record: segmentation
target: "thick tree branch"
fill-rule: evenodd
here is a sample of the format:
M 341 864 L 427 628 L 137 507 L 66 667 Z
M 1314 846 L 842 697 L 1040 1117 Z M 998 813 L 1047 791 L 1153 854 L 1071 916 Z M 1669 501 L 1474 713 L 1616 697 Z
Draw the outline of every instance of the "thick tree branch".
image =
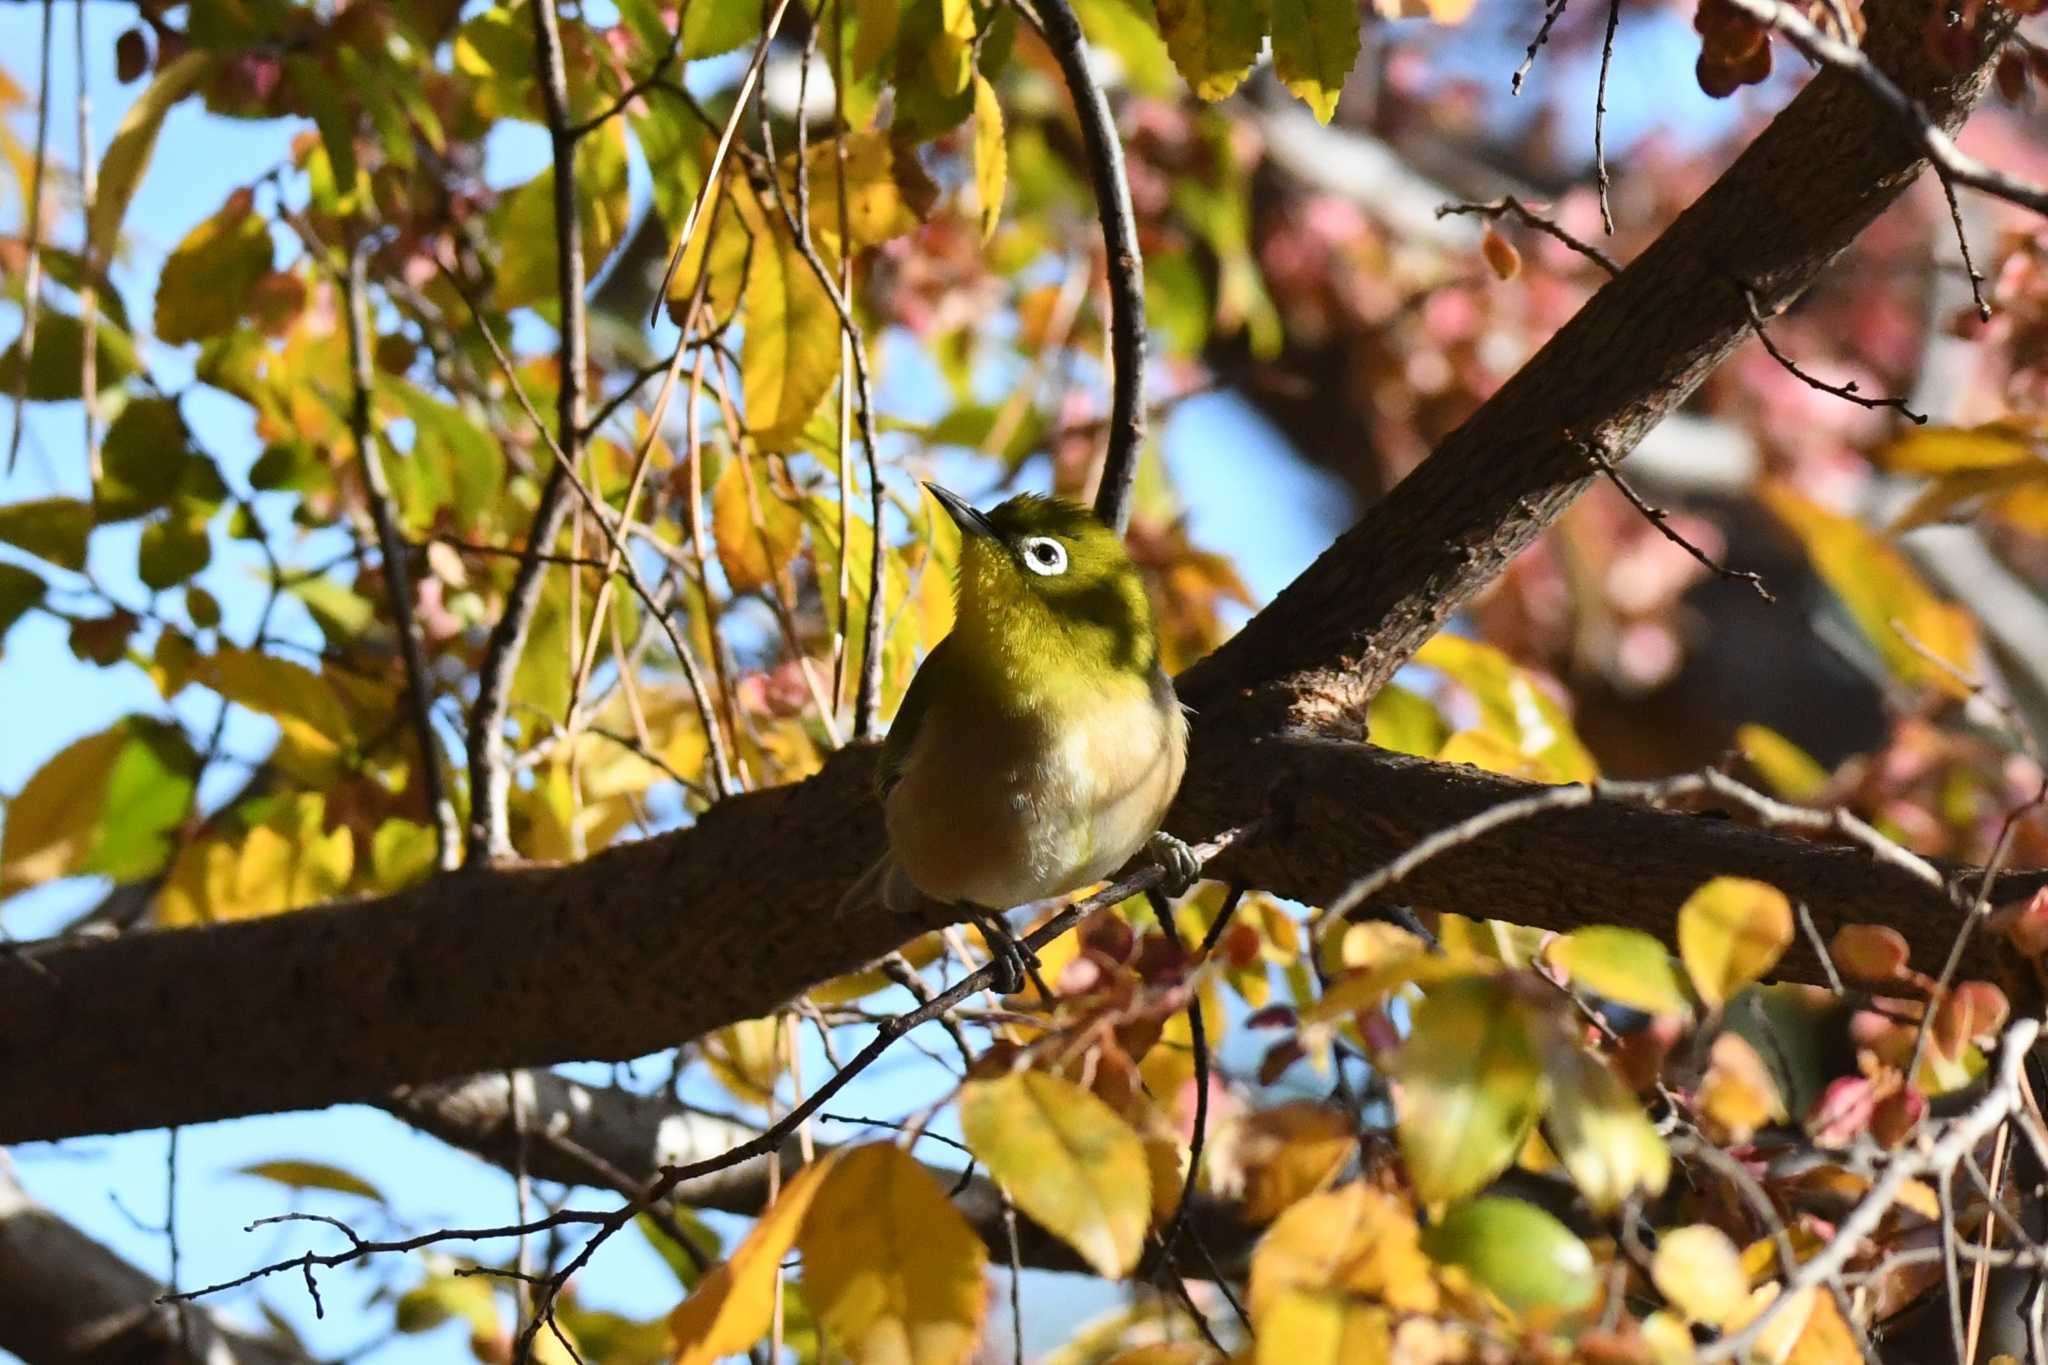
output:
M 816 778 L 719 803 L 693 828 L 614 848 L 574 866 L 466 868 L 392 897 L 198 929 L 145 932 L 106 942 L 51 941 L 0 959 L 1 1143 L 141 1128 L 374 1098 L 405 1082 L 579 1059 L 628 1059 L 771 1010 L 812 985 L 878 958 L 930 924 L 878 915 L 834 920 L 825 913 L 862 869 L 881 834 L 866 788 L 871 751 L 838 754 Z M 1860 853 L 1760 833 L 1727 820 L 1597 804 L 1521 823 L 1437 859 L 1403 884 L 1413 902 L 1561 929 L 1596 920 L 1636 925 L 1668 937 L 1675 908 L 1700 881 L 1722 872 L 1764 878 L 1809 904 L 1824 934 L 1850 920 L 1883 920 L 1907 935 L 1918 960 L 1940 961 L 1958 921 L 1946 899 Z M 1532 789 L 1527 784 L 1336 741 L 1248 738 L 1201 731 L 1172 826 L 1193 836 L 1273 815 L 1216 874 L 1318 904 L 1427 834 Z M 2004 877 L 2001 894 L 2019 895 L 2044 881 L 2041 873 Z M 1980 941 L 1966 973 L 1982 974 L 1992 949 Z
M 302 1365 L 309 1359 L 286 1343 L 223 1328 L 207 1310 L 186 1304 L 176 1309 L 156 1303 L 162 1284 L 30 1199 L 0 1155 L 0 1350 L 18 1356 L 29 1365 L 85 1365 L 89 1362 L 140 1361 L 218 1365 Z
M 1779 311 L 1909 185 L 1925 164 L 1925 142 L 1907 131 L 1856 73 L 1830 68 L 1820 72 L 1729 169 L 1670 228 L 1587 303 L 1522 369 L 1235 638 L 1180 679 L 1181 697 L 1204 711 L 1224 705 L 1256 659 L 1265 671 L 1265 701 L 1314 726 L 1358 733 L 1366 700 L 1442 623 L 1568 507 L 1595 474 L 1587 449 L 1617 461 L 1690 394 L 1751 331 L 1747 308 L 1730 278 L 1749 284 L 1766 312 Z M 1935 68 L 1921 35 L 1927 7 L 1915 0 L 1871 4 L 1865 52 L 1941 131 L 1957 129 L 1987 82 L 1989 56 L 1961 75 Z

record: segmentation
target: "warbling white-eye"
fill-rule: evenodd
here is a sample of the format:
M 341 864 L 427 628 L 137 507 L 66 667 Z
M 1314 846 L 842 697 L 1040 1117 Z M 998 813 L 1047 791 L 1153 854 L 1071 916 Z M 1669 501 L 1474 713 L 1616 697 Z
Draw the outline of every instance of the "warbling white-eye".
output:
M 877 901 L 895 911 L 911 911 L 923 897 L 967 908 L 989 942 L 1002 994 L 1019 990 L 1031 958 L 999 916 L 1009 907 L 1064 894 L 1112 875 L 1143 848 L 1166 868 L 1170 885 L 1183 890 L 1200 868 L 1188 847 L 1158 829 L 1183 777 L 1187 731 L 1185 715 L 1159 662 L 1158 641 L 1146 590 L 1118 535 L 1084 507 L 1052 498 L 1020 494 L 984 514 L 954 492 L 925 484 L 961 530 L 954 630 L 926 657 L 906 692 L 880 752 L 875 786 L 885 808 L 889 853 L 846 897 L 841 912 Z

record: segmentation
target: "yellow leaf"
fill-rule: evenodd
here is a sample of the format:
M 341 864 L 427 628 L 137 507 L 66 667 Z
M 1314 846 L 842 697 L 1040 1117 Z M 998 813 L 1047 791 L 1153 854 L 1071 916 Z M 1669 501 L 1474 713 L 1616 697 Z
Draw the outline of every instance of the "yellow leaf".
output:
M 1739 1034 L 1724 1031 L 1714 1039 L 1707 1071 L 1695 1093 L 1694 1104 L 1702 1120 L 1715 1140 L 1729 1146 L 1746 1142 L 1760 1126 L 1788 1117 L 1779 1089 L 1754 1047 Z
M 2040 434 L 2030 426 L 2010 421 L 1997 421 L 1969 428 L 1949 427 L 1909 427 L 1875 454 L 1876 462 L 1895 473 L 1938 475 L 1964 470 L 1980 470 L 2027 462 L 2039 458 Z
M 1253 1358 L 1258 1365 L 1388 1365 L 1394 1361 L 1391 1316 L 1387 1310 L 1341 1294 L 1295 1291 L 1280 1295 L 1259 1322 Z
M 1564 709 L 1538 685 L 1533 675 L 1492 646 L 1443 631 L 1425 643 L 1414 661 L 1443 672 L 1470 693 L 1480 712 L 1481 730 L 1508 743 L 1514 751 L 1540 765 L 1529 772 L 1553 783 L 1590 781 L 1598 776 L 1597 765 L 1578 738 Z M 1456 759 L 1491 766 L 1476 758 Z
M 200 223 L 181 240 L 162 266 L 155 304 L 155 327 L 159 339 L 173 344 L 213 337 L 229 331 L 243 316 L 251 289 L 270 268 L 274 253 L 266 220 L 252 211 L 252 194 L 246 189 L 236 191 L 217 213 Z
M 1143 1145 L 1136 1132 L 1098 1097 L 1074 1083 L 1037 1071 L 1018 1071 L 993 1081 L 971 1081 L 962 1090 L 959 1119 L 967 1145 L 1031 1218 L 1065 1240 L 1102 1276 L 1120 1280 L 1136 1265 L 1150 1219 L 1150 1179 Z
M 1328 124 L 1333 114 L 1342 88 L 1360 51 L 1358 7 L 1354 0 L 1271 0 L 1271 42 L 1275 73 L 1288 89 L 1307 104 L 1320 122 Z
M 804 523 L 800 511 L 782 498 L 762 474 L 762 460 L 735 457 L 725 461 L 711 492 L 713 530 L 718 558 L 734 593 L 751 593 L 772 584 L 784 571 L 800 540 Z
M 1154 1343 L 1122 1351 L 1105 1361 L 1103 1365 L 1211 1365 L 1224 1359 L 1212 1349 L 1201 1343 L 1180 1341 Z
M 1681 956 L 1698 995 L 1713 1009 L 1744 987 L 1761 978 L 1791 943 L 1794 930 L 1792 907 L 1782 892 L 1769 884 L 1745 878 L 1717 877 L 1697 888 L 1679 910 L 1677 932 Z
M 1158 23 L 1173 63 L 1198 97 L 1212 102 L 1226 97 L 1238 86 L 1260 54 L 1265 28 L 1262 6 L 1255 0 L 1157 0 Z
M 985 1246 L 925 1169 L 895 1144 L 877 1143 L 843 1152 L 812 1202 L 798 1241 L 804 1257 L 803 1295 L 827 1335 L 857 1365 L 960 1365 L 972 1355 L 985 1311 Z
M 829 260 L 841 253 L 840 200 L 845 199 L 846 234 L 857 249 L 875 246 L 915 230 L 924 220 L 939 193 L 912 149 L 896 142 L 881 130 L 851 132 L 843 139 L 811 143 L 806 160 L 812 234 Z M 783 159 L 780 174 L 793 210 L 795 206 L 795 153 Z
M 1544 956 L 1575 985 L 1614 1002 L 1652 1014 L 1687 1014 L 1691 1007 L 1682 982 L 1665 947 L 1647 933 L 1618 926 L 1597 925 L 1578 930 L 1550 942 Z
M 1670 1173 L 1670 1151 L 1636 1098 L 1619 1080 L 1603 1060 L 1574 1046 L 1558 1050 L 1549 1073 L 1553 1094 L 1544 1122 L 1550 1144 L 1593 1210 L 1604 1215 L 1639 1190 L 1653 1196 L 1662 1193 Z
M 223 898 L 211 907 L 215 918 L 250 918 L 331 900 L 346 887 L 354 866 L 353 837 L 346 826 L 324 831 L 326 797 L 318 792 L 278 798 L 263 822 L 250 830 L 235 854 L 232 877 Z
M 116 758 L 130 736 L 119 726 L 75 741 L 48 759 L 6 805 L 4 830 L 0 830 L 0 897 L 76 871 L 97 840 L 108 782 Z
M 354 729 L 347 712 L 326 680 L 296 662 L 256 651 L 227 646 L 194 662 L 193 680 L 216 690 L 224 699 L 275 719 L 281 728 L 286 758 L 302 776 L 322 776 L 339 760 L 343 746 L 353 738 Z
M 1802 497 L 1782 483 L 1768 483 L 1760 491 L 1759 498 L 1801 541 L 1817 572 L 1839 598 L 1864 635 L 1872 642 L 1892 675 L 1911 684 L 1929 686 L 1955 697 L 1965 696 L 1975 668 L 1976 636 L 1970 617 L 1959 608 L 1936 597 L 1911 568 L 1901 552 L 1851 518 L 1835 514 Z
M 1762 776 L 1774 794 L 1785 801 L 1806 802 L 1816 799 L 1829 782 L 1828 772 L 1818 761 L 1776 731 L 1759 724 L 1746 723 L 1737 727 L 1736 741 L 1744 756 Z
M 751 193 L 740 193 L 733 200 L 755 243 L 744 292 L 745 328 L 741 352 L 742 389 L 747 421 L 757 443 L 764 449 L 779 449 L 796 442 L 812 412 L 837 380 L 840 324 L 830 299 L 778 213 L 771 220 Z M 821 254 L 820 259 L 829 271 L 833 262 Z
M 1442 24 L 1453 25 L 1463 22 L 1473 10 L 1475 0 L 1373 0 L 1375 12 L 1386 18 L 1426 18 Z
M 1399 1143 L 1418 1196 L 1427 1202 L 1456 1199 L 1476 1191 L 1511 1164 L 1547 1099 L 1543 1068 L 1532 1033 L 1536 1021 L 1505 985 L 1487 976 L 1447 980 L 1429 993 L 1415 1013 L 1411 1034 L 1394 1056 L 1389 1069 L 1399 1083 L 1396 1094 Z
M 102 262 L 112 258 L 126 210 L 146 169 L 164 119 L 170 108 L 212 73 L 221 58 L 203 48 L 193 48 L 165 65 L 128 109 L 114 135 L 99 166 L 87 236 L 93 255 Z
M 717 1030 L 704 1041 L 704 1057 L 713 1074 L 739 1099 L 752 1104 L 766 1104 L 772 1100 L 775 1086 L 781 1074 L 780 1024 L 777 1019 L 763 1018 L 742 1021 Z
M 706 205 L 672 275 L 667 300 L 670 318 L 680 324 L 702 276 L 705 290 L 705 302 L 715 326 L 729 321 L 742 300 L 753 243 L 752 223 L 766 221 L 758 211 L 750 217 L 738 206 L 744 199 L 759 203 L 744 177 L 729 171 L 721 182 L 721 190 Z M 726 191 L 736 184 L 739 188 L 736 195 Z
M 1420 694 L 1394 683 L 1387 683 L 1369 701 L 1368 723 L 1372 742 L 1375 746 L 1421 757 L 1433 757 L 1444 744 L 1450 732 L 1435 704 Z
M 1748 1302 L 1749 1284 L 1738 1249 L 1722 1230 L 1705 1223 L 1670 1230 L 1660 1236 L 1650 1272 L 1658 1289 L 1672 1305 L 1690 1319 L 1718 1327 L 1727 1322 Z
M 974 175 L 984 241 L 993 236 L 1000 219 L 1007 173 L 1007 158 L 1002 111 L 992 84 L 977 72 L 974 77 L 975 97 Z
M 975 29 L 972 0 L 939 0 L 939 30 L 928 53 L 930 69 L 939 94 L 950 96 L 957 95 L 966 88 L 973 68 L 973 49 Z
M 159 898 L 156 919 L 163 927 L 181 927 L 207 923 L 223 917 L 232 899 L 236 861 L 236 848 L 218 838 L 203 838 L 187 844 L 177 853 Z
M 745 1351 L 769 1331 L 778 1291 L 778 1268 L 793 1245 L 810 1208 L 840 1154 L 829 1154 L 796 1173 L 727 1260 L 714 1267 L 669 1317 L 670 1334 L 677 1350 L 674 1365 L 705 1365 Z
M 1421 1248 L 1419 1232 L 1411 1208 L 1392 1196 L 1357 1181 L 1300 1201 L 1281 1216 L 1258 1243 L 1250 1275 L 1250 1311 L 1262 1335 L 1268 1317 L 1290 1293 L 1348 1292 L 1364 1295 L 1403 1312 L 1435 1313 L 1441 1297 L 1432 1264 Z
M 1359 1134 L 1346 1114 L 1306 1099 L 1254 1112 L 1220 1130 L 1211 1145 L 1217 1178 L 1228 1172 L 1231 1186 L 1241 1186 L 1246 1218 L 1255 1223 L 1269 1222 L 1334 1180 L 1355 1149 Z

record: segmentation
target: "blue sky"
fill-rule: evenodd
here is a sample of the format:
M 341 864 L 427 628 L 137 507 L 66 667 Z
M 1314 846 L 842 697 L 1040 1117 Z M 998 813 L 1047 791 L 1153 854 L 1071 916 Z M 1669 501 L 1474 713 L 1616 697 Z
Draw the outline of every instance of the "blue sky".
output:
M 372 1110 L 345 1108 L 190 1127 L 180 1139 L 180 1279 L 186 1286 L 233 1277 L 256 1263 L 324 1242 L 298 1228 L 241 1230 L 249 1221 L 294 1207 L 284 1190 L 234 1172 L 252 1161 L 298 1156 L 344 1166 L 382 1187 L 406 1229 L 513 1216 L 510 1180 Z M 1262 601 L 1300 571 L 1336 528 L 1342 498 L 1325 477 L 1294 460 L 1279 439 L 1228 396 L 1203 396 L 1182 404 L 1165 424 L 1162 447 L 1187 498 L 1197 541 L 1230 553 Z M 131 711 L 162 712 L 154 686 L 134 667 L 98 668 L 72 658 L 61 622 L 34 615 L 13 630 L 0 680 L 0 791 L 14 792 L 57 749 Z M 144 318 L 157 269 L 169 248 L 233 188 L 283 158 L 293 128 L 217 120 L 188 103 L 173 111 L 129 216 L 131 251 L 117 277 L 133 316 Z M 168 1273 L 164 1132 L 15 1148 L 20 1177 L 32 1194 L 136 1264 L 158 1274 Z M 389 1310 L 365 1307 L 364 1296 L 386 1277 L 408 1284 L 417 1271 L 386 1262 L 368 1271 L 334 1271 L 323 1283 L 330 1311 L 317 1323 L 296 1280 L 279 1276 L 261 1289 L 323 1356 L 353 1352 L 388 1329 Z M 85 492 L 81 414 L 75 404 L 32 407 L 20 468 L 0 483 L 0 501 Z M 636 1313 L 658 1312 L 678 1297 L 667 1273 L 636 1238 L 620 1237 L 583 1281 L 590 1300 Z M 95 140 L 102 149 L 136 90 L 113 80 L 112 37 L 133 19 L 129 5 L 86 5 Z M 200 439 L 238 487 L 257 452 L 246 410 L 231 399 L 195 391 L 184 407 Z M 226 608 L 226 635 L 246 640 L 259 605 L 255 551 L 220 538 L 204 581 Z M 95 900 L 103 887 L 70 882 L 19 897 L 5 906 L 0 925 L 17 938 L 43 934 Z M 0 53 L 17 84 L 33 89 L 39 6 L 0 5 Z M 923 1069 L 898 1063 L 858 1089 L 847 1108 L 891 1115 L 916 1103 L 931 1082 L 905 1079 Z M 124 601 L 148 597 L 133 575 L 134 531 L 96 536 L 92 569 Z M 1670 93 L 1624 61 L 1611 96 L 1618 141 L 1629 136 L 1649 103 Z M 71 5 L 58 6 L 55 142 L 70 162 L 76 132 L 69 116 Z M 1074 1281 L 1032 1286 L 1036 1312 L 1067 1322 L 1110 1301 L 1106 1289 L 1079 1295 Z M 370 1358 L 381 1361 L 438 1360 L 465 1353 L 459 1328 L 392 1344 Z M 493 179 L 512 184 L 536 170 L 540 147 L 530 140 L 493 148 Z M 385 1230 L 375 1209 L 337 1196 L 315 1196 L 296 1206 L 347 1217 L 367 1235 Z M 227 752 L 260 757 L 272 740 L 267 722 L 239 715 L 228 732 Z M 1671 71 L 1675 29 L 1665 24 L 1645 34 L 1639 52 L 1656 71 Z M 189 375 L 189 357 L 155 346 L 150 359 L 172 381 Z M 299 639 L 313 639 L 311 623 L 287 605 L 281 624 Z M 202 732 L 212 724 L 212 703 L 193 697 L 188 722 Z M 230 766 L 214 771 L 206 795 L 216 798 L 240 779 Z M 247 1294 L 224 1302 L 231 1314 L 253 1321 L 253 1300 Z M 316 542 L 289 553 L 296 562 L 317 562 L 324 548 Z M 807 1074 L 821 1075 L 823 1059 L 811 1057 Z M 1062 1296 L 1054 1314 L 1040 1294 Z M 281 504 L 265 509 L 281 528 Z

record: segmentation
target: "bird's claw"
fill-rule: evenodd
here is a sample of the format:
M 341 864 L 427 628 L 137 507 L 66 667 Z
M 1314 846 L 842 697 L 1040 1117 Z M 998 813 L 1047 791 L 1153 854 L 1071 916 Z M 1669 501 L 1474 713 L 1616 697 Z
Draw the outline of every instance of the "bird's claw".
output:
M 1164 873 L 1160 888 L 1168 897 L 1177 897 L 1186 893 L 1199 878 L 1203 867 L 1202 860 L 1187 843 L 1163 831 L 1153 833 L 1147 844 L 1147 853 Z
M 1010 928 L 1000 915 L 992 913 L 978 913 L 974 919 L 990 952 L 989 966 L 994 973 L 992 987 L 998 995 L 1008 996 L 1020 994 L 1040 963 L 1038 957 Z

